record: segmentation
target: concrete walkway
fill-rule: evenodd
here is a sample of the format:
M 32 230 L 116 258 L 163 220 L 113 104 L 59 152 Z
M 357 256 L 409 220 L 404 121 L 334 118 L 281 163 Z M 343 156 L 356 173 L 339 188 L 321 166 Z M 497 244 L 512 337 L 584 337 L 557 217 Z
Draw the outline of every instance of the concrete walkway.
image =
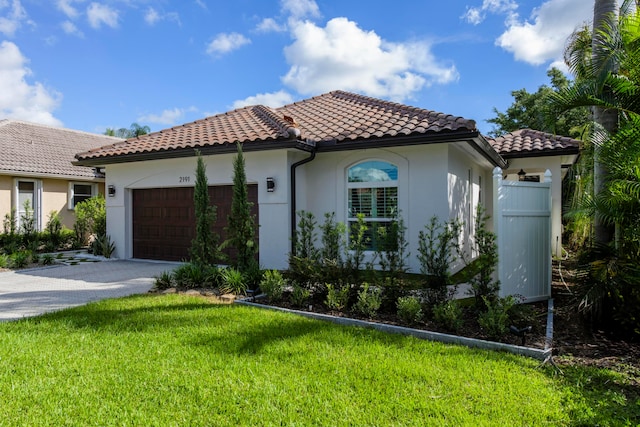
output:
M 56 266 L 26 270 L 4 272 L 0 272 L 0 321 L 15 320 L 88 303 L 88 302 L 148 292 L 153 285 L 155 276 L 175 268 L 178 264 L 172 263 L 122 260 L 116 260 L 92 263 L 84 263 L 72 266 Z

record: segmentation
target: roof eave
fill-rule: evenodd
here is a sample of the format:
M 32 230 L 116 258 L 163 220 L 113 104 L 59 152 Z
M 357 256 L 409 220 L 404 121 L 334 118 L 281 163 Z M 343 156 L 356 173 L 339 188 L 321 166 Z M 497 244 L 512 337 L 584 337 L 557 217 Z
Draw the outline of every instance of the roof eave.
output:
M 194 157 L 197 149 L 203 155 L 212 155 L 234 153 L 238 151 L 235 143 L 224 143 L 195 147 L 189 147 L 177 149 L 152 151 L 148 151 L 140 153 L 124 154 L 113 156 L 104 156 L 92 158 L 78 159 L 71 163 L 77 166 L 102 166 L 112 164 L 126 163 L 143 161 L 189 157 Z M 315 147 L 314 142 L 287 139 L 289 140 L 279 140 L 255 142 L 242 142 L 243 152 L 271 150 L 277 149 L 296 148 L 306 151 L 308 151 Z
M 516 159 L 521 158 L 542 157 L 559 156 L 568 155 L 576 155 L 580 153 L 579 147 L 568 147 L 568 148 L 545 150 L 535 151 L 524 151 L 516 152 L 502 153 L 501 156 L 506 159 Z

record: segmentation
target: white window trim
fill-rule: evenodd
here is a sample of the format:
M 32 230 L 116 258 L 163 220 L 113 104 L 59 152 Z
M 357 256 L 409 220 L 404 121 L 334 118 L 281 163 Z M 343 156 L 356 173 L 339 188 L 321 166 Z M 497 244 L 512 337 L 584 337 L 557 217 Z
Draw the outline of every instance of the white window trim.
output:
M 336 221 L 348 225 L 349 219 L 347 214 L 348 208 L 348 204 L 349 188 L 354 188 L 361 183 L 348 183 L 348 172 L 349 168 L 360 163 L 371 161 L 380 161 L 390 163 L 394 165 L 398 168 L 398 176 L 396 181 L 385 182 L 387 181 L 375 182 L 376 186 L 381 187 L 385 186 L 398 188 L 398 202 L 397 207 L 406 227 L 410 228 L 409 207 L 408 203 L 410 186 L 409 169 L 409 162 L 407 158 L 399 154 L 387 150 L 377 149 L 367 150 L 366 154 L 359 152 L 344 157 L 341 161 L 337 163 L 336 174 Z M 366 251 L 366 262 L 375 254 L 371 251 Z M 363 183 L 362 187 L 371 187 L 370 183 Z
M 70 181 L 68 185 L 68 207 L 67 205 L 68 210 L 75 210 L 75 206 L 73 204 L 73 200 L 75 195 L 74 190 L 74 185 L 91 185 L 91 197 L 97 196 L 97 184 L 91 182 L 83 181 Z
M 14 178 L 13 187 L 13 201 L 12 205 L 16 213 L 16 221 L 19 227 L 20 222 L 19 190 L 19 182 L 30 182 L 34 184 L 34 206 L 32 206 L 35 222 L 35 230 L 42 231 L 42 181 L 37 179 L 27 178 Z

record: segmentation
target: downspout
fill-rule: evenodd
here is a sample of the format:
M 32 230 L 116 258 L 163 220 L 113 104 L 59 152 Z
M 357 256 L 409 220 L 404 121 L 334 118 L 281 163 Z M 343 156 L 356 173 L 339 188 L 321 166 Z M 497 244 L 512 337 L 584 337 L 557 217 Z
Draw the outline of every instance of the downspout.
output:
M 290 214 L 291 218 L 291 228 L 290 232 L 291 238 L 291 254 L 295 255 L 295 250 L 296 244 L 295 240 L 296 224 L 296 171 L 297 167 L 310 162 L 315 158 L 317 149 L 314 147 L 311 152 L 310 156 L 302 160 L 292 164 L 290 170 L 291 192 L 291 210 Z

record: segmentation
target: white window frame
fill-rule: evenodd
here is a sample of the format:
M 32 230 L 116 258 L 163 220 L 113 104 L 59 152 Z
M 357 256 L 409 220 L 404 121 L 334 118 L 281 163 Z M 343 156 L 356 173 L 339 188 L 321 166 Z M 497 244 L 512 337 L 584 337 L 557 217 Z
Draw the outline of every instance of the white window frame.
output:
M 13 209 L 15 209 L 16 215 L 16 223 L 19 230 L 20 226 L 20 213 L 21 207 L 19 203 L 19 182 L 28 182 L 34 184 L 34 196 L 33 198 L 34 202 L 32 208 L 35 221 L 35 230 L 42 231 L 42 181 L 37 179 L 29 178 L 14 178 L 13 193 Z
M 97 184 L 91 182 L 83 181 L 70 181 L 68 187 L 68 210 L 75 210 L 74 200 L 75 194 L 75 185 L 82 185 L 86 186 L 87 185 L 91 187 L 91 193 L 90 197 L 93 197 L 97 195 Z
M 399 174 L 400 170 L 400 166 L 394 162 L 386 159 L 368 158 L 348 165 L 345 170 L 346 194 L 346 210 L 345 214 L 347 230 L 347 238 L 349 242 L 351 232 L 350 229 L 350 224 L 357 221 L 357 216 L 351 216 L 349 210 L 349 201 L 352 189 L 367 189 L 392 188 L 396 188 L 396 218 L 400 213 L 400 203 L 399 196 L 400 192 L 399 188 L 400 178 Z M 389 164 L 396 168 L 398 175 L 396 180 L 383 181 L 349 182 L 349 170 L 357 166 L 369 162 L 379 162 Z M 390 223 L 395 219 L 377 216 L 375 217 L 367 217 L 363 220 L 368 223 Z M 365 249 L 368 252 L 375 252 L 378 248 L 373 247 Z

